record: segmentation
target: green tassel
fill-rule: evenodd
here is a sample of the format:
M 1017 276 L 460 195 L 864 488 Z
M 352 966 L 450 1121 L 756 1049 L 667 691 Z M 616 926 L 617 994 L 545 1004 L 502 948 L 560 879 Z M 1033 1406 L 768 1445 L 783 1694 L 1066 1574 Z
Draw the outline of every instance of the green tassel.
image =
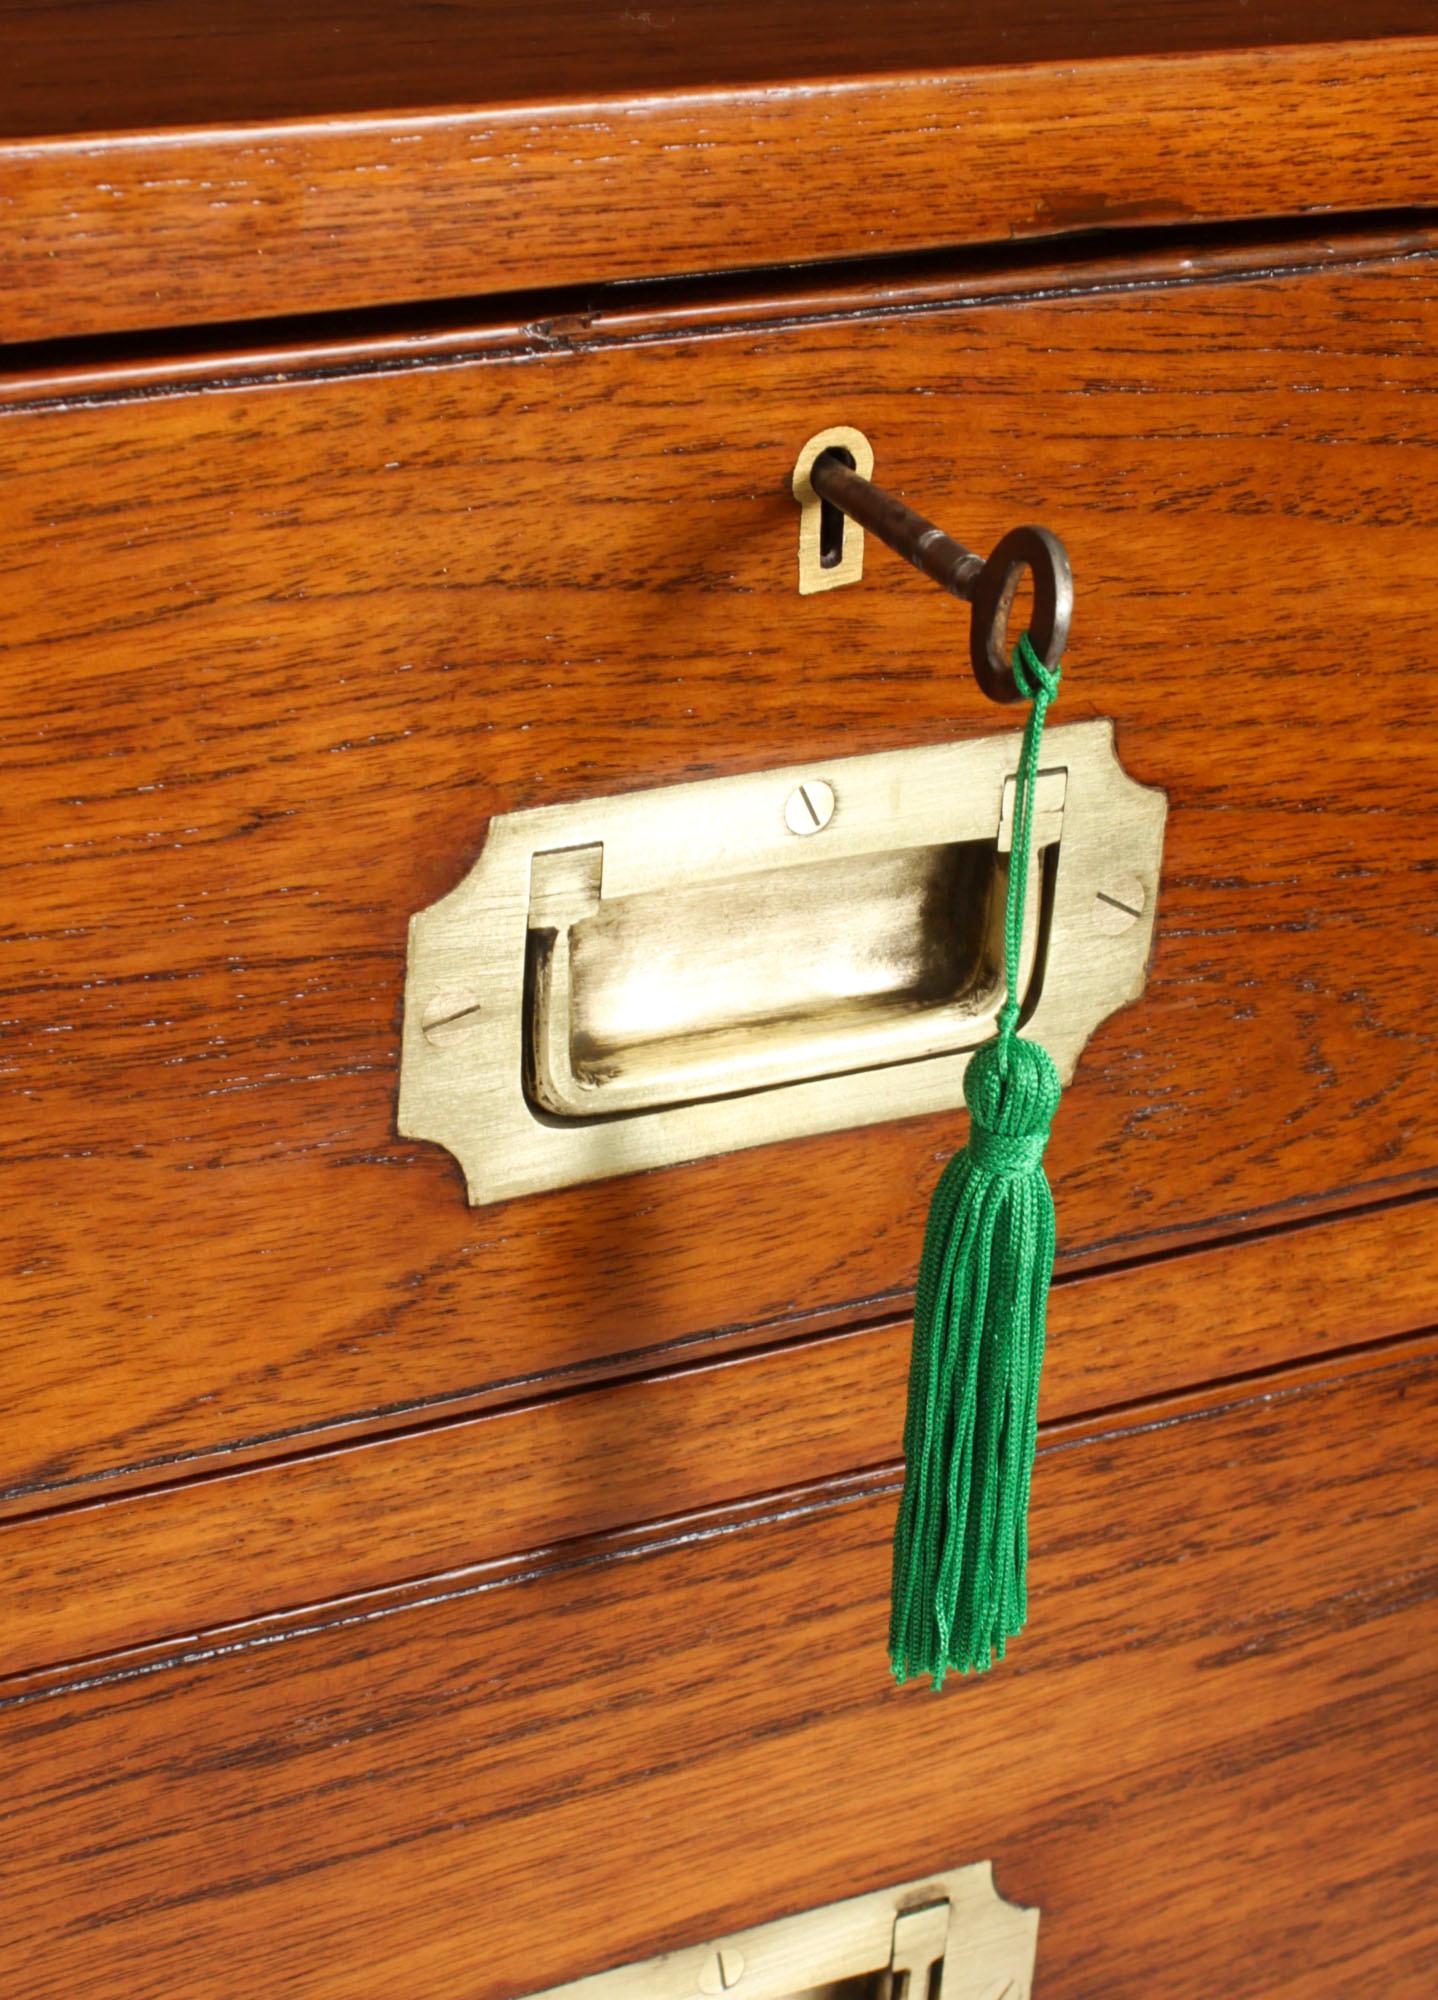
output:
M 939 1688 L 949 1670 L 984 1672 L 1023 1626 L 1027 1615 L 1027 1523 L 1047 1302 L 1055 1249 L 1054 1208 L 1041 1161 L 1061 1094 L 1057 1072 L 1045 1049 L 1019 1037 L 1017 984 L 1036 777 L 1043 726 L 1060 677 L 1037 657 L 1025 635 L 1014 652 L 1014 675 L 1031 706 L 1019 759 L 1005 916 L 1005 996 L 996 1039 L 976 1052 L 965 1074 L 965 1098 L 972 1117 L 968 1142 L 943 1171 L 931 1205 L 918 1279 L 904 1450 L 907 1470 L 895 1536 L 889 1651 L 896 1681 L 927 1674 Z

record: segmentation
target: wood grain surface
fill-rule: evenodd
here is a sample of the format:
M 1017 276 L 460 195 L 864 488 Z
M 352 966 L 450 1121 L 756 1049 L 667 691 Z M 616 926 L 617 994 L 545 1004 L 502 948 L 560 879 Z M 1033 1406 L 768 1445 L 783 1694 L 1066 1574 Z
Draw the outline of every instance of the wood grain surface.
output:
M 1356 1991 L 1427 2000 L 1438 1939 L 1438 1807 L 1429 1781 L 1435 1620 L 1434 1519 L 1438 1357 L 1431 1342 L 1373 1364 L 1322 1365 L 1047 1437 L 1035 1475 L 1034 1618 L 1009 1663 L 985 1682 L 893 1691 L 882 1648 L 893 1493 L 886 1481 L 776 1497 L 767 1510 L 689 1520 L 646 1542 L 615 1540 L 389 1607 L 324 1607 L 288 1630 L 266 1628 L 0 1705 L 7 1811 L 0 1832 L 6 1895 L 0 1966 L 16 1999 L 284 1996 L 307 2000 L 387 2000 L 398 1991 L 494 2000 L 947 1865 L 992 1856 L 1003 1893 L 1043 1908 L 1038 1966 L 1044 1999 L 1307 2000 Z
M 1079 295 L 1233 278 L 1304 276 L 1432 249 L 1434 225 L 1422 214 L 1403 217 L 1331 217 L 1301 225 L 1276 221 L 1177 233 L 1138 229 L 1094 236 L 1081 247 L 1040 241 L 885 258 L 877 268 L 866 262 L 601 285 L 575 292 L 490 299 L 478 319 L 474 300 L 369 314 L 151 332 L 112 342 L 86 340 L 10 347 L 0 355 L 0 405 L 65 404 L 234 388 L 279 377 L 310 382 L 357 373 L 396 372 L 437 363 L 530 358 L 673 338 L 826 323 L 853 314 L 871 316 L 1060 294 Z
M 0 1677 L 142 1647 L 335 1598 L 360 1598 L 401 1585 L 416 1593 L 530 1551 L 887 1465 L 899 1448 L 909 1352 L 908 1322 L 804 1339 L 354 1444 L 0 1524 Z M 1407 1334 L 1438 1321 L 1438 1230 L 1428 1198 L 1070 1280 L 1053 1294 L 1040 1415 L 1046 1424 L 1140 1398 Z
M 1074 552 L 1080 603 L 1061 714 L 1115 716 L 1127 767 L 1171 794 L 1166 871 L 1149 996 L 1100 1030 L 1067 1097 L 1051 1153 L 1067 1270 L 1429 1187 L 1438 1177 L 1432 880 L 1438 739 L 1420 728 L 1394 643 L 1438 608 L 1438 461 L 1432 448 L 1433 259 L 1350 249 L 1346 265 L 1204 281 L 1178 250 L 1134 281 L 996 300 L 850 303 L 832 319 L 452 356 L 389 370 L 32 401 L 0 415 L 0 535 L 9 571 L 0 725 L 7 807 L 4 1168 L 9 1396 L 4 1487 L 33 1499 L 318 1443 L 338 1425 L 382 1426 L 693 1351 L 695 1342 L 903 1312 L 929 1187 L 962 1126 L 948 1117 L 792 1145 L 470 1213 L 448 1158 L 392 1132 L 405 919 L 459 879 L 496 811 L 1009 726 L 966 681 L 960 611 L 878 550 L 861 587 L 800 601 L 788 475 L 799 443 L 830 421 L 857 422 L 877 444 L 879 477 L 982 547 L 1019 519 L 1047 520 Z
M 1368 9 L 1190 0 L 1174 7 L 1025 4 L 994 17 L 937 3 L 877 8 L 843 0 L 819 18 L 799 0 L 718 8 L 699 0 L 661 11 L 562 3 L 404 10 L 368 4 L 167 8 L 148 4 L 5 8 L 7 82 L 0 90 L 0 341 L 36 340 L 898 251 L 1138 224 L 1412 206 L 1433 199 L 1438 53 L 1430 9 L 1414 0 Z
M 452 0 L 445 6 L 397 10 L 384 0 L 196 0 L 180 12 L 163 0 L 0 0 L 0 21 L 9 60 L 0 80 L 0 134 L 12 139 L 359 115 L 365 113 L 656 95 L 933 71 L 1113 59 L 1422 36 L 1433 24 L 1424 0 L 1171 0 L 1159 11 L 1146 0 L 1010 0 L 1002 11 L 956 9 L 952 0 L 830 0 L 820 21 L 804 0 L 671 0 L 662 10 L 644 11 L 613 0 Z

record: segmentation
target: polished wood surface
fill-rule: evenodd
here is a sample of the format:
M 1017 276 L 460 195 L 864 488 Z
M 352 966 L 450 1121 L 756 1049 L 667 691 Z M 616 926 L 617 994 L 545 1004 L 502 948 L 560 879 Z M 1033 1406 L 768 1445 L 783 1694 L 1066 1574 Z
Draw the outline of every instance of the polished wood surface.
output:
M 0 415 L 0 529 L 11 567 L 4 687 L 11 1065 L 4 1147 L 11 1409 L 4 1486 L 26 1503 L 200 1469 L 232 1451 L 270 1455 L 697 1352 L 698 1344 L 902 1313 L 929 1187 L 962 1121 L 918 1120 L 470 1213 L 445 1155 L 393 1137 L 396 1030 L 406 919 L 462 875 L 498 810 L 1005 727 L 963 674 L 961 612 L 877 550 L 861 587 L 800 601 L 788 474 L 799 443 L 828 421 L 857 421 L 877 443 L 880 478 L 983 546 L 1017 519 L 1049 520 L 1074 552 L 1081 606 L 1060 713 L 1115 715 L 1127 768 L 1171 793 L 1166 873 L 1149 995 L 1100 1030 L 1066 1099 L 1051 1153 L 1068 1271 L 1433 1186 L 1438 1177 L 1431 876 L 1438 746 L 1385 676 L 1387 604 L 1420 630 L 1438 595 L 1438 481 L 1427 406 L 1435 308 L 1430 251 L 1369 252 L 1325 271 L 1203 279 L 1177 251 L 1139 284 L 843 310 L 832 322 L 709 330 L 339 375 L 38 401 Z
M 1414 0 L 1373 8 L 1189 0 L 1177 7 L 1027 4 L 994 17 L 930 0 L 904 6 L 702 5 L 653 10 L 565 4 L 402 10 L 381 6 L 175 8 L 149 4 L 5 9 L 7 81 L 0 89 L 0 341 L 37 340 L 874 254 L 1093 229 L 1413 205 L 1431 196 L 1438 62 L 1430 9 Z
M 738 1501 L 779 1487 L 836 1479 L 887 1463 L 898 1449 L 906 1391 L 909 1325 L 896 1323 L 814 1337 L 359 1443 L 0 1524 L 0 1677 L 140 1647 L 333 1598 L 361 1598 L 399 1585 L 416 1594 L 532 1550 Z M 1053 1294 L 1041 1408 L 1045 1423 L 1315 1354 L 1383 1342 L 1433 1324 L 1438 1293 L 1438 1234 L 1432 1200 L 1417 1200 L 1072 1280 Z
M 1430 1340 L 1376 1361 L 1324 1363 L 1047 1436 L 1035 1471 L 1034 1618 L 1019 1655 L 984 1683 L 892 1690 L 882 1645 L 893 1490 L 887 1474 L 557 1553 L 485 1578 L 460 1578 L 407 1605 L 325 1605 L 289 1626 L 261 1627 L 0 1703 L 7 1810 L 0 1832 L 6 1899 L 0 1966 L 24 2000 L 71 2000 L 103 1975 L 104 2000 L 232 2000 L 236 1992 L 357 2000 L 415 1991 L 493 2000 L 964 1860 L 993 1857 L 1003 1893 L 1043 1908 L 1038 1965 L 1045 1999 L 1300 2000 L 1374 1989 L 1396 2000 L 1427 2000 L 1437 1942 L 1438 1807 L 1429 1781 L 1435 1621 L 1433 1434 L 1438 1414 L 1438 1357 Z
M 1078 255 L 1061 243 L 1041 242 L 886 259 L 880 273 L 864 265 L 785 268 L 763 272 L 599 286 L 583 297 L 490 300 L 481 319 L 473 301 L 351 320 L 323 318 L 152 333 L 117 343 L 64 342 L 9 348 L 0 367 L 0 405 L 66 404 L 144 392 L 163 395 L 280 378 L 308 382 L 354 372 L 380 372 L 447 361 L 552 357 L 617 344 L 825 323 L 841 317 L 1062 294 L 1073 297 L 1196 279 L 1302 276 L 1430 250 L 1436 241 L 1433 223 L 1416 214 L 1406 218 L 1332 218 L 1301 227 L 1269 223 L 1175 238 L 1143 231 L 1097 238 Z
M 63 6 L 0 0 L 0 26 L 9 59 L 0 81 L 0 135 L 12 139 L 345 116 L 405 109 L 440 111 L 463 105 L 547 104 L 915 73 L 1333 43 L 1363 43 L 1422 35 L 1433 26 L 1427 0 L 1170 0 L 1159 10 L 1144 0 L 1010 0 L 1002 10 L 974 10 L 949 0 L 829 0 L 820 18 L 809 0 L 673 0 L 651 12 L 614 0 L 451 0 L 443 7 L 398 8 L 383 0 L 202 0 L 178 11 L 165 0 L 82 0 Z
M 1039 1907 L 1042 2000 L 1430 2000 L 1438 1954 L 1438 1793 L 1433 1784 L 1438 1378 L 1438 732 L 1426 727 L 1421 638 L 1438 612 L 1436 32 L 1429 0 L 1019 0 L 987 12 L 943 0 L 531 0 L 288 0 L 0 0 L 0 794 L 5 804 L 0 1002 L 0 1993 L 8 2000 L 497 2000 L 942 1867 L 992 1857 L 1003 1893 Z M 889 1685 L 883 1642 L 912 1279 L 923 1212 L 963 1117 L 915 1119 L 471 1212 L 447 1155 L 395 1137 L 405 922 L 466 873 L 496 813 L 1010 728 L 967 678 L 965 614 L 872 544 L 860 587 L 800 600 L 790 471 L 805 438 L 838 422 L 872 438 L 880 482 L 982 549 L 1021 520 L 1048 522 L 1073 551 L 1080 607 L 1058 717 L 1113 716 L 1125 767 L 1170 797 L 1150 988 L 1087 1049 L 1050 1148 L 1061 1234 L 1034 1490 L 1031 1625 L 994 1676 L 934 1695 Z

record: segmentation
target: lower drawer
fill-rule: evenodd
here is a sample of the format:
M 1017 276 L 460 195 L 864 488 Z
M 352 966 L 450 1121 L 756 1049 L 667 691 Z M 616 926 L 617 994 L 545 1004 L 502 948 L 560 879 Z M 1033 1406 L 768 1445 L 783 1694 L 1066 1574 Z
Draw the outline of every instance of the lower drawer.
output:
M 1438 1947 L 1438 1805 L 1431 1782 L 1438 1338 L 1047 1430 L 1035 1479 L 1033 1622 L 1006 1665 L 987 1680 L 894 1691 L 882 1663 L 892 1476 L 858 1476 L 436 1582 L 419 1598 L 353 1600 L 8 1695 L 0 1711 L 9 1811 L 1 1837 L 0 1988 L 22 2000 L 156 1996 L 499 1999 L 941 1867 L 991 1856 L 1004 1894 L 1042 1907 L 1038 1989 L 1044 1999 L 1298 1999 L 1368 1990 L 1427 2000 Z

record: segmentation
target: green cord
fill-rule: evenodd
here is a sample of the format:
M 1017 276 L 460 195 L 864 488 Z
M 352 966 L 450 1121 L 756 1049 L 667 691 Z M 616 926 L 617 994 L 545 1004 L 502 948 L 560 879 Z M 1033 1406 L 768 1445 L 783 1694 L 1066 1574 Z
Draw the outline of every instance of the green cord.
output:
M 1025 726 L 1017 775 L 1009 877 L 1006 894 L 1005 933 L 1005 969 L 1006 997 L 999 1015 L 999 1035 L 1011 1034 L 1016 1030 L 1020 1009 L 1018 986 L 1033 815 L 1042 737 L 1048 710 L 1059 691 L 1061 667 L 1048 668 L 1036 653 L 1026 632 L 1014 647 L 1012 667 L 1016 684 L 1031 706 Z

